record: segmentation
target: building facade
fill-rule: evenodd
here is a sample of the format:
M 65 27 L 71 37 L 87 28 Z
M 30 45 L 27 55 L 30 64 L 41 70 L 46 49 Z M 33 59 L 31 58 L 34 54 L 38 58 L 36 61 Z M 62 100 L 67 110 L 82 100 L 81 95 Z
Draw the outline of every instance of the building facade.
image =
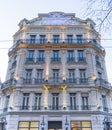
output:
M 19 30 L 14 34 L 13 39 L 13 46 L 9 50 L 8 54 L 9 58 L 8 67 L 6 77 L 6 81 L 1 85 L 0 116 L 0 126 L 2 130 L 70 130 L 111 130 L 112 114 L 111 116 L 112 108 L 112 88 L 108 81 L 106 69 L 105 64 L 105 51 L 101 44 L 101 37 L 99 33 L 95 30 L 95 23 L 90 19 L 83 20 L 76 17 L 74 13 L 53 12 L 44 14 L 40 14 L 35 18 L 31 20 L 24 19 L 20 21 L 19 26 Z

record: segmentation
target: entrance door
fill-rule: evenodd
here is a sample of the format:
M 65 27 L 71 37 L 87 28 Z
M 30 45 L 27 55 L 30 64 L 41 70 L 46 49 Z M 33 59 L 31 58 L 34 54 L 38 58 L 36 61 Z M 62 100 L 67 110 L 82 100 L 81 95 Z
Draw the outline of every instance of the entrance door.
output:
M 48 121 L 48 130 L 62 130 L 62 122 L 60 121 Z

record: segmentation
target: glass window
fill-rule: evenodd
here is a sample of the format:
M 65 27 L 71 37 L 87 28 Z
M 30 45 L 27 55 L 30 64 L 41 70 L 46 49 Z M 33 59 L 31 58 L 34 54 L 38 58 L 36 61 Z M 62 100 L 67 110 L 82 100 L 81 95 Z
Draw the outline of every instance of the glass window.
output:
M 73 42 L 73 35 L 67 35 L 67 42 L 68 44 L 72 44 Z
M 80 62 L 84 61 L 84 50 L 78 50 L 78 61 Z
M 30 43 L 33 44 L 36 42 L 36 35 L 30 35 Z
M 75 51 L 72 50 L 68 51 L 68 60 L 74 60 L 74 52 Z
M 31 121 L 33 122 L 29 121 L 25 122 L 26 121 L 20 121 L 18 126 L 18 130 L 39 130 L 39 122 Z
M 75 110 L 76 108 L 76 94 L 74 93 L 70 93 L 70 108 L 71 110 Z
M 56 83 L 54 82 L 59 82 L 59 69 L 54 69 L 52 70 L 53 74 L 53 82 Z
M 91 121 L 72 121 L 71 124 L 71 130 L 92 130 Z
M 43 79 L 43 69 L 37 69 L 37 79 Z
M 44 50 L 39 50 L 39 58 L 44 58 Z
M 53 42 L 54 44 L 58 44 L 59 42 L 59 35 L 53 35 Z
M 46 36 L 44 35 L 40 35 L 40 44 L 44 44 L 46 40 Z
M 80 44 L 82 43 L 82 35 L 78 35 L 76 36 L 77 38 L 77 43 Z
M 54 110 L 58 110 L 59 108 L 59 94 L 57 93 L 53 93 L 52 96 L 52 109 Z
M 36 93 L 35 96 L 34 105 L 33 109 L 38 109 L 36 110 L 40 109 L 41 105 L 41 93 Z
M 80 69 L 80 77 L 81 79 L 85 79 L 86 77 L 86 70 L 84 69 Z
M 34 50 L 29 50 L 28 53 L 27 58 L 27 62 L 31 62 L 34 61 Z
M 32 77 L 32 69 L 26 69 L 26 79 L 31 79 Z
M 23 96 L 23 100 L 22 109 L 24 110 L 28 110 L 29 108 L 29 93 L 24 93 Z

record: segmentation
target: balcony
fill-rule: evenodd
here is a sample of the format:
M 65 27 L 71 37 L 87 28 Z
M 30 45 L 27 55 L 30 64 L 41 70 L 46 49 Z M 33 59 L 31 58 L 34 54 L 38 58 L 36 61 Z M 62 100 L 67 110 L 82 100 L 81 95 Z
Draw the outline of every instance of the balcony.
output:
M 81 63 L 86 63 L 86 58 L 82 57 L 77 57 L 78 61 L 76 62 L 80 64 Z
M 32 106 L 32 110 L 42 110 L 42 106 Z
M 34 64 L 34 58 L 26 58 L 26 64 Z
M 86 78 L 80 78 L 79 81 L 80 84 L 84 84 L 88 83 L 88 79 Z
M 65 81 L 69 84 L 77 84 L 77 79 L 73 78 L 69 78 Z
M 69 64 L 75 63 L 75 58 L 74 57 L 71 57 L 67 58 L 67 63 L 71 63 Z
M 32 84 L 32 79 L 23 79 L 23 84 Z
M 41 58 L 37 58 L 36 63 L 41 64 L 45 63 L 45 58 L 43 57 Z
M 103 79 L 96 79 L 95 84 L 96 82 L 96 86 L 98 86 L 108 89 L 112 90 L 112 88 L 111 84 L 107 81 Z
M 13 79 L 9 79 L 11 80 L 8 80 L 3 83 L 2 82 L 1 89 L 4 89 L 12 86 L 16 84 L 16 81 Z
M 19 110 L 29 110 L 30 107 L 28 106 L 19 106 Z
M 44 39 L 40 40 L 42 39 L 36 39 L 32 42 L 31 43 L 31 39 L 20 39 L 15 43 L 14 44 L 9 50 L 9 52 L 16 48 L 21 44 L 37 44 L 41 45 L 46 44 L 65 44 L 63 43 L 68 44 L 80 44 L 78 45 L 82 44 L 85 45 L 83 44 L 90 45 L 91 44 L 96 48 L 103 52 L 105 52 L 105 50 L 100 44 L 96 42 L 96 43 L 92 40 L 94 39 L 90 39 L 89 42 L 87 39 L 83 39 L 83 38 L 79 40 L 77 39 L 59 39 L 56 43 L 52 40 L 54 39 L 50 39 L 50 41 L 47 40 L 49 39 L 42 40 Z
M 79 110 L 79 106 L 69 106 L 68 109 L 71 110 Z
M 55 58 L 51 58 L 51 63 L 55 63 L 53 64 L 57 63 L 61 63 L 61 58 L 57 57 Z
M 81 110 L 91 110 L 91 106 L 87 105 L 82 105 L 81 108 Z

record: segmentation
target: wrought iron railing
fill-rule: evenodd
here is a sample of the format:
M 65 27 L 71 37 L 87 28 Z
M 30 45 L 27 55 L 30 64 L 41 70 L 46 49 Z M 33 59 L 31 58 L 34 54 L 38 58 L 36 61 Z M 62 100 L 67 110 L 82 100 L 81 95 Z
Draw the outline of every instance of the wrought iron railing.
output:
M 97 79 L 96 80 L 95 82 L 97 86 L 100 86 L 105 88 L 110 89 L 112 90 L 112 88 L 111 84 L 107 81 L 103 79 L 99 79 L 101 78 Z
M 14 45 L 8 50 L 11 51 L 15 48 L 20 44 L 41 44 L 39 45 L 44 44 L 48 44 L 46 43 L 51 44 L 58 44 L 62 43 L 71 44 L 91 44 L 95 46 L 97 48 L 102 51 L 106 51 L 105 50 L 98 42 L 94 42 L 94 39 L 88 39 L 90 40 L 86 39 L 80 39 L 82 40 L 74 39 L 70 40 L 68 39 L 62 40 L 64 39 L 60 39 L 56 42 L 54 42 L 52 38 L 50 41 L 47 39 L 43 40 L 43 41 L 42 43 L 40 39 L 36 39 L 32 41 L 34 42 L 31 41 L 31 39 L 20 39 L 18 40 L 14 43 Z

